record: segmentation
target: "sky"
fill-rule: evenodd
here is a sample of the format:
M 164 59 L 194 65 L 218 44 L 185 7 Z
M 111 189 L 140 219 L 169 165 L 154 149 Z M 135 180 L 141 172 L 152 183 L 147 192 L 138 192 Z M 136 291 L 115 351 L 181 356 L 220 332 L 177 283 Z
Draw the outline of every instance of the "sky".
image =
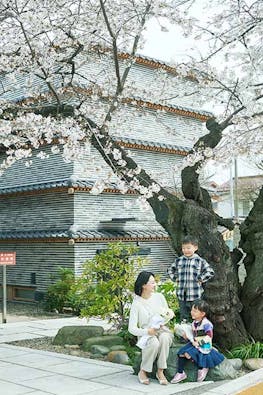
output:
M 145 46 L 141 52 L 143 55 L 151 57 L 160 60 L 168 62 L 179 61 L 186 59 L 185 52 L 185 47 L 195 47 L 197 51 L 199 46 L 200 48 L 200 43 L 194 41 L 188 38 L 183 37 L 181 29 L 177 26 L 173 26 L 164 21 L 160 22 L 169 30 L 167 31 L 162 31 L 161 25 L 156 19 L 152 19 L 147 25 L 148 27 L 144 35 L 146 40 Z

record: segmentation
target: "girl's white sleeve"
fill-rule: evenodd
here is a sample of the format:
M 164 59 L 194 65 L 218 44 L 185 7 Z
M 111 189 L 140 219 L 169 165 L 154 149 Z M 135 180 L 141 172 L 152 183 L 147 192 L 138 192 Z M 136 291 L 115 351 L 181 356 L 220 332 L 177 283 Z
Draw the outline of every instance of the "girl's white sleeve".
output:
M 133 303 L 132 303 L 130 311 L 129 322 L 128 327 L 128 331 L 135 336 L 140 336 L 147 335 L 148 333 L 148 329 L 146 328 L 139 328 L 138 325 L 139 309 L 137 304 Z

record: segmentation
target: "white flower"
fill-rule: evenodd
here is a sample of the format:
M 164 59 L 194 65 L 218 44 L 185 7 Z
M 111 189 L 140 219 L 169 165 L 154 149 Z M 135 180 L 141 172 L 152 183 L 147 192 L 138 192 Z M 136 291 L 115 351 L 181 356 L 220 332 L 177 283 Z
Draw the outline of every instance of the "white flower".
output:
M 163 308 L 160 313 L 161 317 L 163 317 L 165 322 L 164 322 L 165 324 L 169 322 L 174 316 L 175 315 L 172 309 L 168 308 Z

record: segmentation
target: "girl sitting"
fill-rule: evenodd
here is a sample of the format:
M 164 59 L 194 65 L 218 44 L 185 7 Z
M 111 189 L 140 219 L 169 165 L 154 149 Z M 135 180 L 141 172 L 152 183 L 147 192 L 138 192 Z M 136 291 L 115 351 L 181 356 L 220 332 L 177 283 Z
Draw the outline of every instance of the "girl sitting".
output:
M 209 308 L 207 303 L 201 299 L 193 303 L 191 311 L 191 315 L 193 319 L 192 325 L 193 335 L 193 340 L 189 342 L 178 351 L 178 370 L 171 382 L 172 383 L 178 383 L 187 378 L 186 374 L 184 371 L 184 367 L 186 359 L 192 359 L 194 363 L 198 366 L 198 374 L 197 381 L 201 382 L 205 379 L 209 369 L 223 362 L 224 356 L 212 347 L 213 325 L 206 317 Z

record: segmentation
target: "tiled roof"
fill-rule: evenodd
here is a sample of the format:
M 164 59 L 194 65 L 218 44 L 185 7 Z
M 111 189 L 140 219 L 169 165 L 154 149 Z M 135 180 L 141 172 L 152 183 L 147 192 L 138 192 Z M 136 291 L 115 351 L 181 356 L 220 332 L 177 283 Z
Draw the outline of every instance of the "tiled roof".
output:
M 70 188 L 79 189 L 90 190 L 94 184 L 95 180 L 82 179 L 78 179 L 74 177 L 69 177 L 71 178 L 60 180 L 49 181 L 38 183 L 31 183 L 22 185 L 18 185 L 11 187 L 6 187 L 0 188 L 0 196 L 10 195 L 17 194 L 32 192 L 39 193 L 40 191 L 44 191 L 61 188 Z M 112 182 L 113 183 L 108 183 L 105 187 L 103 192 L 114 193 L 121 193 L 117 184 Z M 171 186 L 166 186 L 166 190 L 171 193 L 175 193 L 174 188 L 170 187 Z M 130 194 L 139 194 L 131 188 L 125 193 Z
M 19 231 L 13 230 L 2 232 L 0 232 L 0 240 L 27 239 L 71 239 L 77 240 L 80 239 L 92 240 L 117 239 L 148 239 L 169 238 L 168 234 L 163 230 L 122 230 L 106 230 L 108 231 L 100 230 L 88 230 L 82 229 L 73 231 L 69 229 L 52 229 L 50 230 L 41 230 Z
M 121 144 L 122 142 L 137 145 L 141 145 L 147 147 L 153 147 L 166 149 L 174 151 L 180 151 L 188 153 L 191 148 L 189 147 L 175 145 L 157 142 L 155 141 L 149 141 L 138 139 L 119 137 L 113 136 L 113 139 Z
M 70 188 L 83 189 L 87 190 L 91 189 L 94 184 L 94 180 L 81 179 L 77 179 L 73 177 L 61 180 L 48 181 L 39 183 L 33 183 L 21 185 L 17 185 L 12 187 L 8 187 L 0 188 L 0 196 L 3 196 L 13 194 L 32 192 L 36 192 L 44 191 L 52 189 L 65 188 Z M 105 187 L 103 192 L 107 192 L 109 193 L 116 192 L 116 193 L 120 192 L 117 183 L 108 183 Z M 136 191 L 130 188 L 127 192 L 127 194 L 138 194 Z M 174 193 L 174 188 L 167 186 L 166 188 L 170 193 Z
M 170 153 L 178 152 L 187 154 L 191 149 L 191 147 L 181 146 L 163 143 L 158 142 L 154 141 L 150 141 L 125 137 L 121 136 L 112 136 L 112 139 L 119 143 L 121 145 L 123 142 L 123 145 L 128 144 L 136 146 L 134 148 L 139 145 L 143 150 L 143 146 L 147 151 L 147 147 L 149 147 L 151 151 L 166 151 L 168 154 L 170 150 L 172 152 Z M 0 151 L 4 152 L 5 148 L 5 147 L 0 145 Z
M 0 239 L 6 239 L 4 240 L 13 239 L 26 239 L 47 238 L 68 238 L 69 234 L 68 230 L 53 229 L 53 230 L 28 230 L 15 231 L 17 230 L 4 231 L 0 232 Z
M 20 192 L 27 191 L 44 190 L 54 188 L 63 187 L 67 187 L 71 186 L 71 182 L 70 179 L 62 179 L 64 180 L 59 180 L 49 181 L 38 183 L 34 183 L 21 185 L 17 185 L 12 187 L 8 187 L 0 188 L 0 195 L 4 195 L 6 194 Z
M 78 179 L 74 177 L 71 177 L 67 179 L 49 181 L 38 183 L 33 183 L 21 185 L 17 185 L 12 187 L 8 187 L 0 188 L 0 195 L 4 195 L 13 193 L 33 191 L 47 190 L 49 189 L 64 188 L 62 187 L 69 188 L 71 187 L 76 188 L 92 188 L 95 181 L 90 180 L 86 179 Z M 113 183 L 109 183 L 105 189 L 111 189 L 116 190 L 118 189 L 117 184 Z
M 183 106 L 175 104 L 170 103 L 168 104 L 164 104 L 163 102 L 159 101 L 153 101 L 155 102 L 150 101 L 146 101 L 142 99 L 139 97 L 134 96 L 127 99 L 125 100 L 130 101 L 136 100 L 138 104 L 142 103 L 147 106 L 147 103 L 153 107 L 158 106 L 158 105 L 167 110 L 170 109 L 186 112 L 191 113 L 199 114 L 209 118 L 213 115 L 212 112 L 187 106 Z
M 168 237 L 168 233 L 163 230 L 137 230 L 139 229 L 133 230 L 116 230 L 110 229 L 112 230 L 80 230 L 75 233 L 72 233 L 72 238 L 76 239 L 81 238 L 86 238 L 90 239 L 97 238 L 128 238 L 126 237 L 135 238 L 149 238 Z

